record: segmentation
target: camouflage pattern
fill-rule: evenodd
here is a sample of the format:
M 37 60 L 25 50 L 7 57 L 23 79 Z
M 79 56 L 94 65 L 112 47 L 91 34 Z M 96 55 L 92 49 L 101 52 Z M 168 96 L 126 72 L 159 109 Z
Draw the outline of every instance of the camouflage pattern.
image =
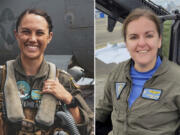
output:
M 96 108 L 96 121 L 105 122 L 109 114 L 111 117 L 113 127 L 112 131 L 110 131 L 108 135 L 174 135 L 180 124 L 179 114 L 180 108 L 180 67 L 177 65 L 169 61 L 165 58 L 162 58 L 162 63 L 154 74 L 151 79 L 150 79 L 145 83 L 143 91 L 140 97 L 136 99 L 131 108 L 128 107 L 128 99 L 131 88 L 132 82 L 129 71 L 130 71 L 130 66 L 133 60 L 129 60 L 119 64 L 110 74 L 108 78 L 105 86 L 103 99 L 100 100 Z M 126 85 L 122 90 L 118 99 L 116 93 L 116 83 L 125 83 Z M 143 92 L 148 90 L 151 89 L 153 94 L 149 97 L 143 97 Z M 157 93 L 161 95 L 155 97 L 151 97 L 152 95 Z
M 3 95 L 1 91 L 0 96 L 0 105 L 1 109 L 0 114 L 0 135 L 25 135 L 23 134 L 30 135 L 52 135 L 56 132 L 54 131 L 59 131 L 63 129 L 57 124 L 56 123 L 52 126 L 47 128 L 48 127 L 40 127 L 36 124 L 34 120 L 37 112 L 38 106 L 38 101 L 32 101 L 32 104 L 27 105 L 27 103 L 24 107 L 24 112 L 25 118 L 24 122 L 18 123 L 11 123 L 7 121 L 2 112 L 3 100 Z M 79 90 L 76 86 L 76 84 L 74 84 L 73 79 L 70 75 L 65 72 L 61 70 L 57 70 L 58 72 L 58 77 L 60 82 L 65 88 L 67 90 L 77 99 L 80 111 L 82 118 L 82 123 L 78 124 L 77 125 L 81 135 L 86 135 L 90 134 L 92 122 L 93 120 L 93 114 L 92 112 L 84 100 L 81 96 L 81 90 Z M 39 90 L 41 91 L 43 86 L 43 82 L 48 78 L 49 68 L 49 66 L 45 60 L 44 59 L 36 76 L 26 76 L 26 75 L 21 64 L 21 62 L 20 57 L 17 57 L 16 62 L 15 60 L 14 66 L 16 81 L 25 81 L 30 86 L 30 90 Z M 4 77 L 2 77 L 3 71 L 1 67 L 0 77 L 1 76 L 0 81 L 4 80 Z M 61 109 L 60 105 L 58 103 L 57 106 L 57 111 Z M 36 94 L 40 92 L 35 91 L 35 95 L 35 96 L 39 98 L 41 96 L 37 96 Z M 19 87 L 23 90 L 26 85 Z M 2 85 L 1 88 L 3 88 Z

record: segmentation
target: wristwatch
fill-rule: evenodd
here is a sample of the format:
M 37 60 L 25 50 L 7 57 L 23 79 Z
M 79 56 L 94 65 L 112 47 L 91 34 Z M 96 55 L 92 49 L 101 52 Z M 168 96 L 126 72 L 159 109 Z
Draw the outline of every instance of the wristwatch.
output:
M 73 97 L 71 103 L 70 104 L 66 104 L 66 107 L 69 108 L 73 108 L 77 107 L 77 103 L 76 98 Z

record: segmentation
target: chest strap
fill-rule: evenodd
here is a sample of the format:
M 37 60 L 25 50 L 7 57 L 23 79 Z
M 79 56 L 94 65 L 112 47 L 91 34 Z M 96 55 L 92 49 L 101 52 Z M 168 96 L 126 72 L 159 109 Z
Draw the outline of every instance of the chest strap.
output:
M 13 64 L 15 60 L 11 60 L 6 62 L 6 78 L 4 86 L 4 92 L 5 100 L 6 112 L 8 120 L 13 123 L 22 121 L 25 117 L 23 112 L 23 108 L 21 102 L 21 100 L 18 93 L 18 90 L 15 77 Z M 49 94 L 43 94 L 41 101 L 41 103 L 39 107 L 38 112 L 35 118 L 36 122 L 43 125 L 47 126 L 51 126 L 54 122 L 54 118 L 56 106 L 56 102 L 57 102 L 55 97 Z M 56 77 L 56 67 L 54 64 L 50 63 L 48 63 L 50 66 L 50 70 L 48 79 L 55 79 Z

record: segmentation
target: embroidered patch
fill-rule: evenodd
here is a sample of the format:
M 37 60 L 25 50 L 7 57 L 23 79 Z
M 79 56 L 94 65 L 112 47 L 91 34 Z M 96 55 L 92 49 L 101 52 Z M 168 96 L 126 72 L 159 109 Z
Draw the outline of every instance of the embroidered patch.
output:
M 33 90 L 32 90 L 31 94 L 31 98 L 34 100 L 40 100 L 42 96 L 41 91 L 37 89 Z
M 115 83 L 116 93 L 116 97 L 117 99 L 121 96 L 120 95 L 126 84 L 127 83 L 121 83 L 117 82 Z
M 79 89 L 80 89 L 80 86 L 77 84 L 73 78 L 70 78 L 70 80 L 74 88 Z
M 30 88 L 29 84 L 25 81 L 19 81 L 17 82 L 16 83 L 19 91 L 19 95 L 22 100 L 26 100 L 26 99 L 30 98 Z
M 144 98 L 156 100 L 159 100 L 160 96 L 161 96 L 162 90 L 154 89 L 146 88 L 143 90 L 142 97 Z

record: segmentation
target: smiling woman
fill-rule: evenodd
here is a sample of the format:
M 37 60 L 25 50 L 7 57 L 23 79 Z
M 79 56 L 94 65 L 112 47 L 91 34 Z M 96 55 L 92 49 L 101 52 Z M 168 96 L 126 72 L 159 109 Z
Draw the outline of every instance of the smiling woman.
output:
M 44 56 L 44 52 L 48 44 L 51 40 L 53 35 L 52 31 L 49 31 L 49 25 L 46 19 L 42 16 L 34 14 L 28 14 L 26 13 L 21 19 L 21 20 L 18 25 L 15 32 L 15 35 L 18 42 L 19 47 L 21 51 L 21 59 L 22 63 L 27 62 L 30 60 L 37 61 L 41 64 Z
M 166 134 L 171 135 L 175 134 L 180 125 L 179 115 L 180 105 L 180 90 L 179 92 L 180 84 L 180 67 L 173 63 L 169 61 L 164 57 L 158 55 L 158 50 L 161 46 L 160 22 L 155 14 L 151 10 L 147 9 L 134 9 L 128 16 L 124 21 L 123 26 L 123 31 L 125 43 L 127 48 L 131 55 L 131 59 L 121 63 L 110 73 L 105 86 L 104 92 L 104 96 L 102 100 L 100 100 L 96 108 L 96 132 L 100 126 L 110 117 L 111 117 L 112 123 L 113 128 L 108 135 L 124 135 L 128 134 L 139 135 L 164 135 Z
M 45 135 L 60 134 L 61 131 L 64 134 L 74 134 L 78 135 L 81 134 L 86 135 L 90 134 L 91 128 L 92 112 L 80 94 L 80 91 L 77 86 L 74 82 L 72 77 L 68 74 L 59 69 L 56 69 L 56 67 L 53 63 L 47 62 L 44 58 L 44 53 L 53 36 L 51 19 L 46 12 L 39 9 L 27 9 L 18 17 L 16 25 L 16 30 L 14 31 L 20 50 L 20 54 L 15 60 L 7 61 L 6 66 L 7 72 L 5 81 L 3 85 L 3 93 L 5 94 L 0 93 L 0 100 L 4 99 L 2 104 L 6 105 L 3 111 L 7 113 L 4 116 L 0 110 L 0 135 L 9 135 L 36 134 Z M 4 73 L 6 70 L 0 70 L 0 74 Z
M 151 70 L 154 66 L 156 61 L 158 49 L 161 47 L 161 36 L 159 36 L 159 34 L 156 28 L 156 27 L 155 23 L 148 18 L 144 16 L 142 16 L 135 20 L 130 22 L 127 27 L 126 38 L 126 44 L 128 51 L 129 51 L 132 58 L 135 62 L 135 68 L 137 71 L 144 72 Z

